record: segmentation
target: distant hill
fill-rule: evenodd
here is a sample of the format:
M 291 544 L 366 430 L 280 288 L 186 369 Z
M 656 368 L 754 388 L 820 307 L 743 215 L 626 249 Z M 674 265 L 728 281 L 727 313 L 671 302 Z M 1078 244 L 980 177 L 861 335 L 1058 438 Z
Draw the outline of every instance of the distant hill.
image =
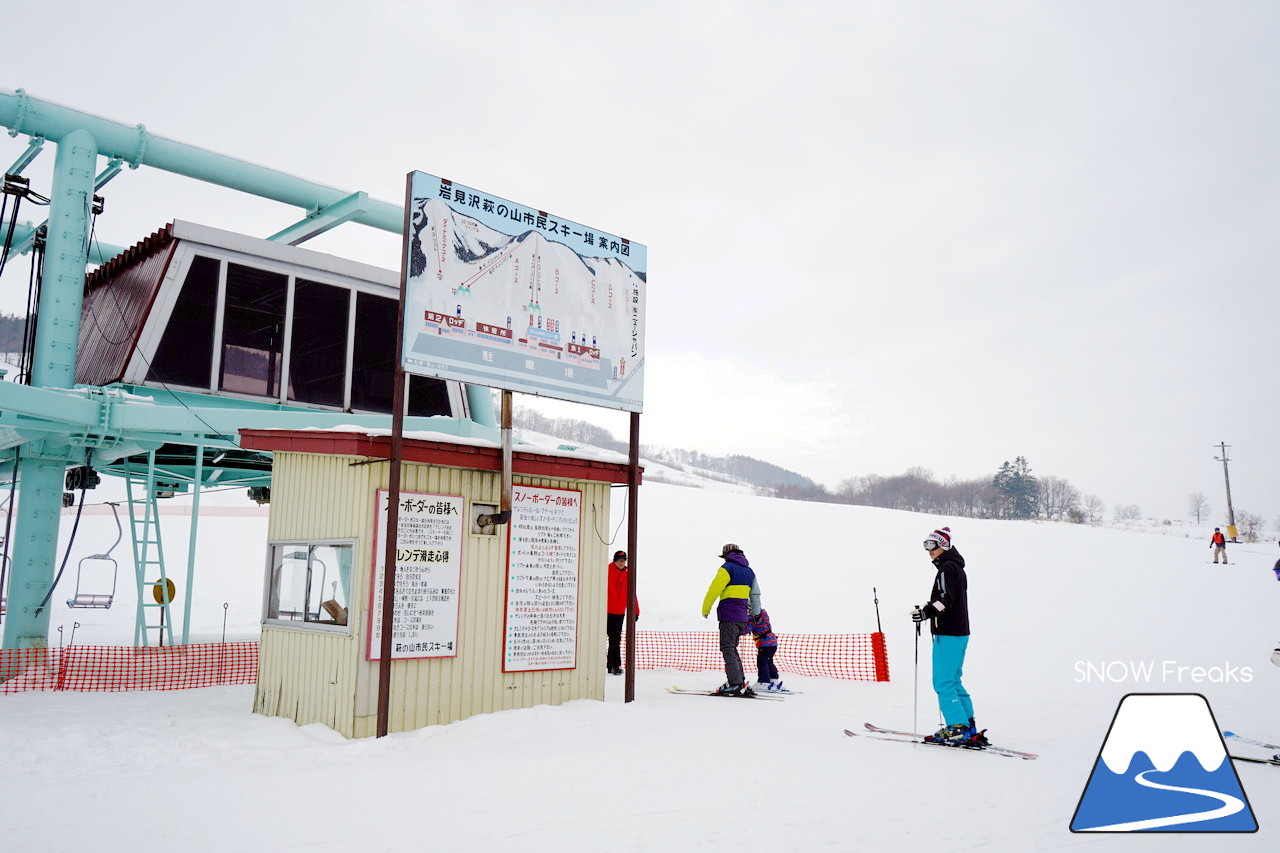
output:
M 698 479 L 709 481 L 700 484 L 705 486 L 716 483 L 744 486 L 757 493 L 771 495 L 780 491 L 806 493 L 823 491 L 821 486 L 805 476 L 773 464 L 744 455 L 715 456 L 693 450 L 660 448 L 642 444 L 641 453 L 647 480 L 699 486 Z M 626 455 L 629 451 L 628 443 L 615 437 L 604 428 L 582 420 L 565 418 L 552 418 L 530 409 L 518 408 L 514 418 L 518 428 L 549 436 L 574 445 L 587 445 Z

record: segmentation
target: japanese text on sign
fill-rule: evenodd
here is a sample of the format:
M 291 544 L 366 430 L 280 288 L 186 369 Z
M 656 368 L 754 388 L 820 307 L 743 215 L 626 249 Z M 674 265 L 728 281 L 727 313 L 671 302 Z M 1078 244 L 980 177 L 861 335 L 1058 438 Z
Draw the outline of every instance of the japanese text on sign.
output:
M 581 503 L 581 492 L 529 486 L 513 486 L 507 585 L 507 607 L 504 646 L 504 672 L 575 668 L 576 660 Z
M 395 553 L 395 600 L 393 610 L 392 658 L 450 657 L 456 654 L 464 513 L 465 503 L 463 497 L 401 492 L 398 507 L 398 526 Z M 377 490 L 378 519 L 374 545 L 374 568 L 370 601 L 369 661 L 380 659 L 389 491 Z

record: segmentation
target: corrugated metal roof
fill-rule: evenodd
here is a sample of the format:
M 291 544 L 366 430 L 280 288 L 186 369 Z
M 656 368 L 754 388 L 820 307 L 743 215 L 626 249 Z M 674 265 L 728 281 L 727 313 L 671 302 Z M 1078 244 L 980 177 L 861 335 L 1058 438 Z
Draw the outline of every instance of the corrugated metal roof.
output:
M 172 221 L 166 225 L 124 251 L 86 276 L 86 288 L 90 290 L 99 285 L 101 281 L 111 279 L 121 269 L 136 263 L 168 246 L 174 239 Z
M 80 323 L 75 381 L 80 384 L 104 385 L 120 381 L 152 307 L 176 245 L 170 223 L 87 276 Z

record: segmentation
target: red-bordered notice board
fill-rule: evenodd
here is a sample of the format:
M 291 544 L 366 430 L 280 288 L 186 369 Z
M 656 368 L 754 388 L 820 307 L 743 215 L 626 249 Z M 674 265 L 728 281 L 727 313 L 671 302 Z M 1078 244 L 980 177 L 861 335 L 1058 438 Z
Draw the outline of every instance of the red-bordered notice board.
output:
M 465 498 L 458 496 L 400 492 L 396 553 L 396 585 L 393 619 L 392 660 L 457 656 L 457 646 Z M 382 612 L 389 491 L 380 489 L 376 493 L 377 515 L 370 600 L 368 660 L 381 659 Z
M 580 535 L 582 511 L 582 492 L 575 490 L 517 485 L 512 490 L 512 514 L 509 524 L 508 557 L 503 672 L 511 672 L 571 669 L 576 668 Z

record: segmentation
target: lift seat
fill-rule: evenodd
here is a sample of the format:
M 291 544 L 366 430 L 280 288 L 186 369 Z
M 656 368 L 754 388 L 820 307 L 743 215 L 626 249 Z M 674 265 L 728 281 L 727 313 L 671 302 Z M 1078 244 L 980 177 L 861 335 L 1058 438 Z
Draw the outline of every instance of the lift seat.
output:
M 68 607 L 75 609 L 107 609 L 111 607 L 113 599 L 113 595 L 100 594 L 89 594 L 81 593 L 66 601 Z

